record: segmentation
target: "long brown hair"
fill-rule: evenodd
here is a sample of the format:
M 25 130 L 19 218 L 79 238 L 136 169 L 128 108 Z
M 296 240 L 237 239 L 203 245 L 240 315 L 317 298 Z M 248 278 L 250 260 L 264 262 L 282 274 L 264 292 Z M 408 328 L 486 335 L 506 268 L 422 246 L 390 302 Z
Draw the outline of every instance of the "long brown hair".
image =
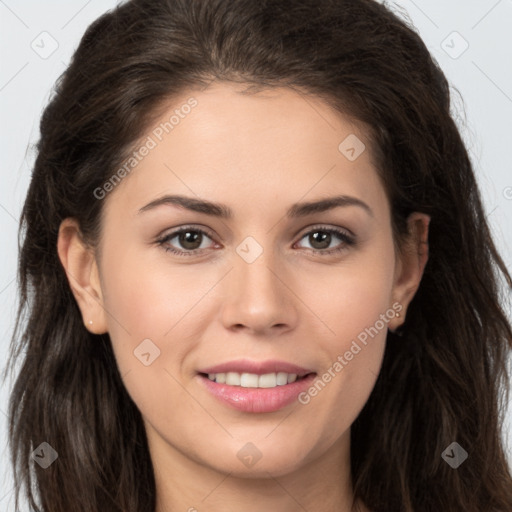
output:
M 406 232 L 405 218 L 413 210 L 430 214 L 429 257 L 421 285 L 408 310 L 407 320 L 398 332 L 388 334 L 382 369 L 370 398 L 351 428 L 351 463 L 354 491 L 372 511 L 422 511 L 508 512 L 512 511 L 512 478 L 503 447 L 501 428 L 509 391 L 506 361 L 512 349 L 512 329 L 502 308 L 502 285 L 510 292 L 512 279 L 494 245 L 466 147 L 450 114 L 450 91 L 447 80 L 415 30 L 383 5 L 371 0 L 131 0 L 103 15 L 88 28 L 42 116 L 38 152 L 21 219 L 19 272 L 20 304 L 8 367 L 21 364 L 10 399 L 9 436 L 16 489 L 16 507 L 23 487 L 33 510 L 49 512 L 155 512 L 155 481 L 141 415 L 122 384 L 108 335 L 96 336 L 86 330 L 56 251 L 59 224 L 67 217 L 78 218 L 84 238 L 94 247 L 100 232 L 103 201 L 95 198 L 94 191 L 109 179 L 151 123 L 161 105 L 189 88 L 208 85 L 212 80 L 234 81 L 252 86 L 253 90 L 283 86 L 322 98 L 337 111 L 365 125 L 373 143 L 373 153 L 390 202 L 395 241 L 400 244 Z M 29 455 L 45 441 L 58 453 L 58 460 L 43 470 Z M 454 470 L 440 454 L 455 441 L 469 454 L 467 460 Z

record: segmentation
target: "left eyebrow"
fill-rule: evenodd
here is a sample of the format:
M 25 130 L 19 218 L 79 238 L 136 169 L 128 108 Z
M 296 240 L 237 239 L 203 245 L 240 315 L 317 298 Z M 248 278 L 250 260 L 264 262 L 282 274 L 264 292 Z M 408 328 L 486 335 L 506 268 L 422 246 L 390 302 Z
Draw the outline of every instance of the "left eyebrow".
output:
M 356 197 L 343 195 L 332 197 L 310 202 L 298 203 L 294 204 L 288 211 L 286 215 L 290 218 L 294 218 L 306 216 L 315 213 L 324 212 L 339 207 L 357 206 L 361 208 L 372 217 L 374 217 L 372 209 L 364 202 Z
M 234 216 L 232 210 L 227 206 L 222 204 L 180 195 L 167 195 L 150 202 L 139 210 L 139 214 L 162 205 L 175 205 L 196 212 L 225 219 L 230 219 Z M 287 218 L 298 218 L 307 216 L 316 213 L 321 213 L 339 207 L 358 206 L 367 212 L 370 216 L 374 216 L 373 212 L 369 206 L 364 202 L 356 197 L 343 195 L 322 199 L 316 201 L 299 203 L 293 204 L 288 210 L 286 214 Z

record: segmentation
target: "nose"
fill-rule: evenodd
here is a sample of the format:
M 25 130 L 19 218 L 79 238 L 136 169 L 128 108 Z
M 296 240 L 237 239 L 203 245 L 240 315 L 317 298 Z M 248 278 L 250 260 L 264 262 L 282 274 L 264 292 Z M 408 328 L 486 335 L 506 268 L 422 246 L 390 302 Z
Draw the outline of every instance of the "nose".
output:
M 258 258 L 250 263 L 235 253 L 234 258 L 234 267 L 227 277 L 225 296 L 221 316 L 224 327 L 230 330 L 241 331 L 257 335 L 274 336 L 295 328 L 298 318 L 298 300 L 293 290 L 290 273 L 286 271 L 283 264 L 279 264 L 273 256 L 271 250 L 265 250 Z

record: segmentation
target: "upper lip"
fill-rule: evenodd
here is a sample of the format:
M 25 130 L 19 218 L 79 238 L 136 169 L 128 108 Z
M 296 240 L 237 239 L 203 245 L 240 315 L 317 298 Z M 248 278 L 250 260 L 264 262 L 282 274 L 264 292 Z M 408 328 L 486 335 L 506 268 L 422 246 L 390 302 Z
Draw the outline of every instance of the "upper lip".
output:
M 314 372 L 312 371 L 288 362 L 276 360 L 257 361 L 253 361 L 246 359 L 242 359 L 221 363 L 210 367 L 204 368 L 199 370 L 199 373 L 211 374 L 232 372 L 241 373 L 248 373 L 260 375 L 271 373 L 277 373 L 282 372 L 290 374 L 295 374 L 299 377 L 301 377 Z

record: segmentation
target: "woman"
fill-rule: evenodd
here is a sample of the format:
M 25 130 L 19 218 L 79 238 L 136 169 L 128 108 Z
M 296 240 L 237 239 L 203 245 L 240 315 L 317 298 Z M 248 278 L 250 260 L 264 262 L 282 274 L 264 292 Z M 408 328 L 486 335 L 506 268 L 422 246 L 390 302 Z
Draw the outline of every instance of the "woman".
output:
M 509 391 L 505 361 L 512 347 L 512 330 L 499 302 L 501 278 L 510 289 L 511 278 L 493 243 L 467 151 L 451 116 L 448 83 L 417 34 L 381 4 L 373 1 L 131 0 L 104 15 L 89 27 L 43 116 L 38 154 L 22 217 L 23 241 L 20 259 L 21 303 L 11 360 L 23 359 L 10 401 L 10 441 L 17 482 L 26 484 L 31 507 L 46 511 L 293 511 L 511 511 L 512 481 L 501 440 L 502 390 Z

